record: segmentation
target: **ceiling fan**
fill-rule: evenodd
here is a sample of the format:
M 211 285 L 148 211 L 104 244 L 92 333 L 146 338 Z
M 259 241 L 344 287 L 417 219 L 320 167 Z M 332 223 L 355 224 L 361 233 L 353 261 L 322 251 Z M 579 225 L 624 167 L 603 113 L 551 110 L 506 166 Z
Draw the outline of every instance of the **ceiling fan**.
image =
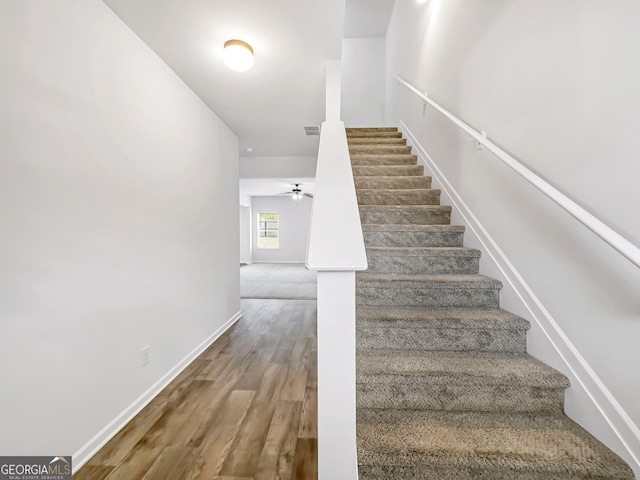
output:
M 305 196 L 313 199 L 313 195 L 308 193 L 304 193 L 300 187 L 301 184 L 296 183 L 291 191 L 287 192 L 283 192 L 277 195 L 291 195 L 293 200 L 298 200 L 304 197 Z

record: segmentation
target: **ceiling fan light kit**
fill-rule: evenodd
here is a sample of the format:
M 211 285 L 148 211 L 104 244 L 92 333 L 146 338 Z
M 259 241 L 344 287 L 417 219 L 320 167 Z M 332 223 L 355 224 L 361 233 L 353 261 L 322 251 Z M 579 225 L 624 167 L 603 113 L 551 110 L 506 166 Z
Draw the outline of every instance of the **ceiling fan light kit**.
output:
M 232 39 L 225 42 L 224 47 L 224 59 L 227 66 L 234 71 L 242 72 L 247 71 L 252 68 L 254 64 L 253 49 L 249 44 L 241 40 L 236 39 Z
M 301 184 L 294 184 L 294 188 L 290 191 L 288 192 L 283 192 L 278 195 L 291 195 L 293 200 L 296 201 L 301 199 L 306 196 L 306 197 L 313 198 L 313 195 L 308 193 L 304 193 L 300 187 Z

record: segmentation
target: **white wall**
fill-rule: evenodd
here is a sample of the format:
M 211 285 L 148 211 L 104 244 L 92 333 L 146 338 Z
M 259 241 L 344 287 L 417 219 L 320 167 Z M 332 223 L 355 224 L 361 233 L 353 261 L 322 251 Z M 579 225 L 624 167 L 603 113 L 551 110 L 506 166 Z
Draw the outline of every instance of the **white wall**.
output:
M 413 0 L 397 0 L 387 37 L 387 80 L 396 72 L 474 127 L 486 131 L 489 137 L 636 244 L 640 244 L 639 192 L 636 181 L 640 178 L 640 144 L 635 140 L 640 129 L 640 65 L 635 59 L 640 48 L 640 2 L 625 0 L 605 4 L 597 0 L 472 2 L 460 0 L 432 1 L 420 6 Z M 640 370 L 638 286 L 640 271 L 484 151 L 476 150 L 473 143 L 430 109 L 423 113 L 422 101 L 394 82 L 387 82 L 388 121 L 403 121 L 457 190 L 549 313 L 549 318 L 533 318 L 510 288 L 503 291 L 503 305 L 535 321 L 529 340 L 529 352 L 566 372 L 573 380 L 573 387 L 567 391 L 567 412 L 630 460 L 640 458 Z M 571 340 L 557 344 L 567 354 L 565 363 L 550 345 L 537 320 L 558 340 L 563 332 Z M 589 389 L 606 416 L 619 430 L 622 440 L 616 437 L 587 395 Z M 484 258 L 484 271 L 496 270 Z
M 344 38 L 342 46 L 342 61 L 341 118 L 347 127 L 373 127 L 385 125 L 385 41 L 384 37 L 373 37 L 369 38 Z
M 253 226 L 252 231 L 252 262 L 301 262 L 305 261 L 312 201 L 306 197 L 296 201 L 288 196 L 279 197 L 269 196 L 254 196 L 252 203 Z M 259 213 L 279 213 L 280 242 L 280 248 L 276 249 L 257 248 L 257 229 Z
M 247 264 L 251 263 L 251 253 L 252 249 L 251 240 L 252 225 L 251 208 L 251 196 L 245 193 L 240 190 L 239 195 L 239 208 L 240 236 L 239 255 L 241 264 Z
M 341 114 L 341 61 L 338 60 L 325 61 L 325 121 L 339 121 Z
M 251 211 L 251 207 L 242 205 L 239 207 L 240 223 L 240 264 L 247 264 L 251 263 L 252 257 L 252 237 L 253 225 Z
M 240 190 L 239 195 L 239 202 L 240 206 L 245 206 L 250 207 L 251 203 L 251 196 L 245 193 Z
M 0 92 L 0 349 L 0 451 L 4 455 L 52 455 L 56 452 L 74 453 L 201 343 L 239 312 L 238 231 L 238 147 L 237 138 L 201 100 L 99 0 L 67 0 L 52 2 L 25 0 L 0 2 Z M 142 368 L 141 347 L 151 345 L 150 364 Z
M 259 156 L 255 157 L 242 157 L 240 160 L 240 178 L 277 178 L 292 177 L 296 178 L 311 177 L 315 177 L 316 166 L 317 162 L 317 156 L 302 156 L 272 157 Z

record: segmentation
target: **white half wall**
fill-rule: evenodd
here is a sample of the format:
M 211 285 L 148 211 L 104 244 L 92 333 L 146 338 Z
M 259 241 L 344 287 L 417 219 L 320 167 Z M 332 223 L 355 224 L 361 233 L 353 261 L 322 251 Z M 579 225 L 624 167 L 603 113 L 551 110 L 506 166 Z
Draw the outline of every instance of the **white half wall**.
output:
M 239 315 L 238 141 L 235 134 L 100 0 L 67 0 L 60 2 L 25 1 L 0 3 L 0 64 L 0 307 L 0 412 L 0 451 L 4 455 L 74 454 L 153 386 Z M 150 346 L 150 362 L 143 367 L 142 347 Z
M 347 127 L 377 127 L 385 125 L 385 37 L 373 37 L 371 38 L 344 38 L 342 46 L 342 79 L 341 118 Z
M 639 66 L 631 60 L 640 48 L 640 3 L 630 0 L 616 2 L 615 9 L 596 0 L 484 2 L 453 1 L 418 4 L 412 0 L 397 0 L 386 39 L 388 121 L 402 121 L 496 244 L 532 294 L 525 299 L 508 286 L 502 292 L 502 306 L 531 319 L 533 326 L 528 338 L 529 352 L 569 375 L 574 381 L 566 396 L 566 412 L 625 458 L 640 475 L 640 377 L 636 365 L 640 365 L 640 319 L 637 286 L 640 282 L 640 271 L 486 151 L 477 150 L 474 143 L 415 96 L 390 78 L 397 73 L 495 142 L 633 242 L 640 245 L 640 218 L 637 213 L 640 196 L 636 181 L 640 176 L 640 144 L 635 140 L 640 126 Z M 485 273 L 501 275 L 487 255 L 481 267 Z M 540 305 L 526 304 L 535 297 Z M 453 221 L 462 222 L 462 217 L 454 215 Z
M 252 200 L 252 262 L 284 262 L 305 263 L 312 202 L 310 198 L 305 197 L 299 200 L 295 201 L 289 196 L 278 197 L 274 196 L 254 196 Z M 257 248 L 257 229 L 259 213 L 279 213 L 280 242 L 280 249 Z

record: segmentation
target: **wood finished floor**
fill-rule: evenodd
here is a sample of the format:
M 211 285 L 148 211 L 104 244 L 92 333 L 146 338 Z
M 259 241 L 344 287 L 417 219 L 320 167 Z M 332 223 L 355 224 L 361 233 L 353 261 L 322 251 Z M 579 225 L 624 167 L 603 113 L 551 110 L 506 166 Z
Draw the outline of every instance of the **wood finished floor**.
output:
M 183 372 L 85 465 L 73 476 L 74 480 L 311 480 L 317 479 L 317 392 L 316 301 L 310 300 L 244 299 L 242 305 L 243 317 Z

